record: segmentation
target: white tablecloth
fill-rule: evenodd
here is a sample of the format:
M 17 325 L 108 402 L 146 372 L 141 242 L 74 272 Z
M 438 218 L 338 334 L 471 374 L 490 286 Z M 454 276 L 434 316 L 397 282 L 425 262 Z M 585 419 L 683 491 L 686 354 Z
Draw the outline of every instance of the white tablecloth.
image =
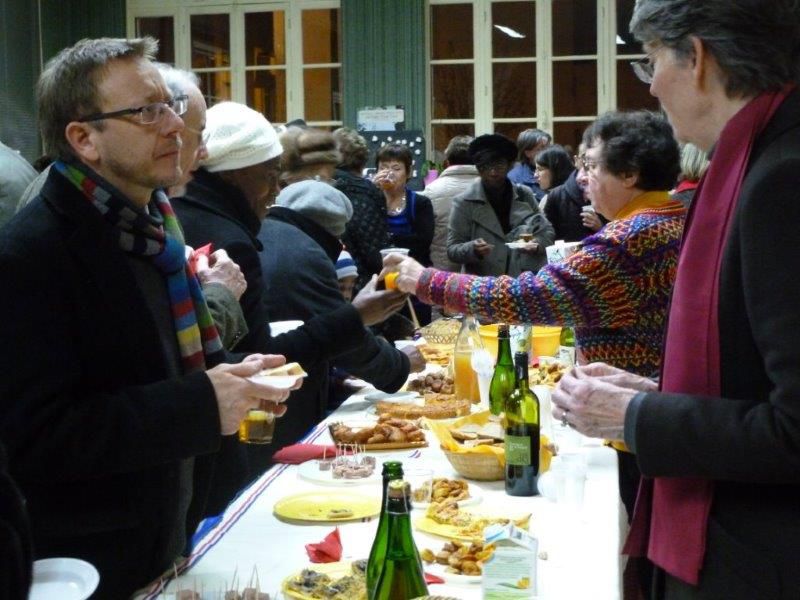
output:
M 502 514 L 531 512 L 530 530 L 539 540 L 539 551 L 547 557 L 538 561 L 539 579 L 538 598 L 552 600 L 573 599 L 616 600 L 620 598 L 620 564 L 621 508 L 617 491 L 616 458 L 614 451 L 572 433 L 564 440 L 567 431 L 556 427 L 554 433 L 557 442 L 568 445 L 579 444 L 588 457 L 588 472 L 582 509 L 569 508 L 540 497 L 521 498 L 505 495 L 502 482 L 469 482 L 481 490 L 483 498 L 479 508 Z M 298 525 L 282 522 L 273 515 L 273 504 L 287 495 L 322 489 L 341 490 L 346 488 L 319 485 L 298 477 L 297 466 L 279 465 L 268 471 L 248 488 L 229 506 L 219 524 L 205 535 L 181 570 L 179 580 L 168 583 L 167 592 L 187 588 L 203 592 L 203 598 L 215 598 L 236 572 L 241 586 L 248 583 L 256 566 L 261 590 L 272 594 L 278 591 L 284 578 L 310 565 L 304 544 L 319 542 L 335 525 Z M 400 459 L 405 468 L 431 467 L 435 476 L 457 477 L 431 432 L 426 432 L 431 446 L 422 449 L 376 453 L 379 470 L 382 460 Z M 376 518 L 366 522 L 339 524 L 345 560 L 368 557 L 377 523 Z M 430 594 L 473 600 L 481 597 L 481 586 L 465 584 L 429 585 Z M 328 420 L 362 419 L 370 413 L 370 406 L 361 393 L 353 396 Z M 415 530 L 417 548 L 441 549 L 442 539 Z M 324 422 L 306 437 L 308 442 L 331 443 Z M 380 495 L 380 484 L 346 486 L 348 491 Z M 147 598 L 168 598 L 172 595 L 151 593 Z

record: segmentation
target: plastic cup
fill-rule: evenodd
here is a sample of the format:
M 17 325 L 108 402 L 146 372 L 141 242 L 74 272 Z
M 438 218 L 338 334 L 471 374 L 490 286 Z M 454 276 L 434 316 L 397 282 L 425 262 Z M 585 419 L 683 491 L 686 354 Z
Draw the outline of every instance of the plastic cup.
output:
M 404 474 L 404 479 L 409 483 L 411 490 L 411 500 L 412 506 L 417 506 L 423 504 L 427 504 L 431 502 L 433 483 L 433 470 L 429 468 L 409 468 L 403 470 Z
M 240 423 L 238 436 L 240 442 L 251 444 L 269 444 L 272 442 L 275 425 L 275 417 L 274 413 L 268 411 L 257 409 L 251 409 L 246 416 Z

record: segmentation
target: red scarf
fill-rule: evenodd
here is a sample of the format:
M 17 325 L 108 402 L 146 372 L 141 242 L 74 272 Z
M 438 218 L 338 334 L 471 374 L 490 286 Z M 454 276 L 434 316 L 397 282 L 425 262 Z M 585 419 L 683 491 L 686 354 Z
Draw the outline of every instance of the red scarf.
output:
M 791 90 L 789 86 L 779 92 L 761 94 L 746 105 L 728 122 L 722 131 L 707 172 L 700 183 L 686 223 L 668 320 L 661 380 L 661 391 L 719 397 L 721 392 L 718 310 L 720 270 L 727 237 L 754 142 Z M 713 498 L 713 481 L 699 478 L 658 477 L 642 480 L 629 535 L 623 552 L 636 556 L 646 555 L 657 565 L 675 577 L 694 585 L 698 584 L 706 546 L 707 521 Z

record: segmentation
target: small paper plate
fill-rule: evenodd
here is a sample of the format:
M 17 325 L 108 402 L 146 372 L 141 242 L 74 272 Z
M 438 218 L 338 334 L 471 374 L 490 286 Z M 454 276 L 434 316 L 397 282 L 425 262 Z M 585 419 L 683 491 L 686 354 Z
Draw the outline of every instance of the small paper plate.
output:
M 306 373 L 299 375 L 255 375 L 248 378 L 255 383 L 267 385 L 280 389 L 290 389 L 296 384 L 298 380 L 306 377 Z
M 515 242 L 508 242 L 504 245 L 512 249 L 516 249 L 523 248 L 525 247 L 527 243 L 525 242 L 517 241 L 513 241 Z
M 35 561 L 33 565 L 33 579 L 28 600 L 84 600 L 90 597 L 97 587 L 100 579 L 99 574 L 93 565 L 83 560 L 71 558 L 49 558 Z
M 315 492 L 309 492 L 288 496 L 278 501 L 273 507 L 273 511 L 276 516 L 293 521 L 328 522 L 353 521 L 375 516 L 379 514 L 381 509 L 381 498 L 378 492 L 371 496 L 347 492 L 336 492 L 326 490 Z M 331 517 L 330 512 L 335 510 L 348 510 L 348 515 L 340 517 Z
M 469 489 L 470 496 L 465 499 L 457 501 L 459 507 L 476 505 L 482 501 L 483 497 L 481 491 L 476 487 L 478 486 L 471 485 Z M 426 510 L 430 506 L 430 502 L 417 502 L 412 500 L 412 504 L 413 508 Z
M 319 470 L 318 464 L 319 460 L 309 460 L 299 465 L 297 472 L 299 477 L 319 484 L 335 486 L 350 486 L 370 484 L 374 485 L 382 482 L 380 467 L 376 467 L 372 474 L 368 477 L 356 479 L 346 479 L 342 478 L 338 479 L 333 478 L 332 470 L 323 471 Z
M 305 321 L 299 320 L 288 320 L 284 321 L 269 322 L 270 334 L 274 337 L 293 330 L 303 325 Z
M 352 574 L 352 570 L 351 563 L 343 561 L 342 562 L 311 564 L 306 568 L 322 574 L 328 575 L 331 579 L 336 580 L 342 577 Z M 290 583 L 301 575 L 300 570 L 283 580 L 281 587 L 284 597 L 300 600 L 314 600 L 319 596 L 314 596 L 290 589 Z

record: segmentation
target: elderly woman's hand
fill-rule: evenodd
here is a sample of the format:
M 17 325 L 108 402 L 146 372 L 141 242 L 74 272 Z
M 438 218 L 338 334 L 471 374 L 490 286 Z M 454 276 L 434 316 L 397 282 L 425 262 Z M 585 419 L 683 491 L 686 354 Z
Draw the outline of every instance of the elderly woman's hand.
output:
M 393 253 L 383 258 L 383 263 L 384 267 L 378 278 L 384 278 L 388 273 L 397 272 L 398 276 L 396 280 L 396 285 L 399 290 L 405 293 L 412 294 L 416 293 L 417 284 L 422 273 L 425 267 L 412 258 L 397 253 Z
M 584 367 L 575 367 L 562 377 L 552 396 L 554 418 L 588 436 L 616 440 L 623 440 L 625 413 L 631 400 L 641 389 L 619 385 L 611 381 L 623 382 L 623 377 L 619 369 L 598 363 Z M 631 375 L 629 382 L 643 385 L 642 379 Z

